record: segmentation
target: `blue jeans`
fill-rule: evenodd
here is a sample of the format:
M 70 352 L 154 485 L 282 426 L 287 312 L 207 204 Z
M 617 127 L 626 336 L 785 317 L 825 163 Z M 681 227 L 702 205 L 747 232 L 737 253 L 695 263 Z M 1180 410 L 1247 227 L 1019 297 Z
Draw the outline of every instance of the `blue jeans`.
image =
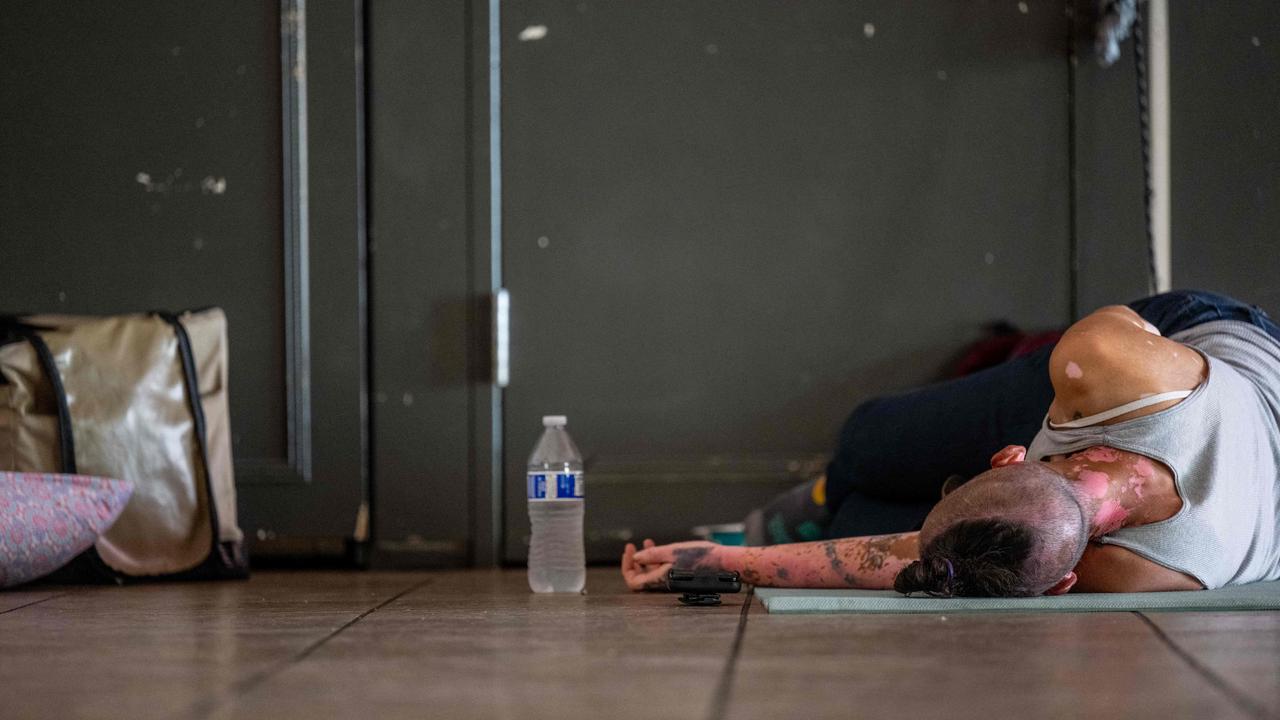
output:
M 938 383 L 899 395 L 872 399 L 857 407 L 843 425 L 836 454 L 827 469 L 827 499 L 834 516 L 827 536 L 844 537 L 916 530 L 940 497 L 942 485 L 951 474 L 969 478 L 989 469 L 990 456 L 1008 444 L 1030 445 L 1055 395 L 1047 371 L 1052 347 L 1045 348 L 963 378 Z M 1280 342 L 1280 328 L 1261 309 L 1227 297 L 1200 291 L 1173 291 L 1133 301 L 1127 305 L 1167 336 L 1205 322 L 1227 319 L 1253 323 Z

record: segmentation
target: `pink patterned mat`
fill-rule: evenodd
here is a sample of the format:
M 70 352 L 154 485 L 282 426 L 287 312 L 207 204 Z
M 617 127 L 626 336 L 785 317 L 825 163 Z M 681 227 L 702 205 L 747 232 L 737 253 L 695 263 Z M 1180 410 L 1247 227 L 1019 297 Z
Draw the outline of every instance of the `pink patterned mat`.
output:
M 99 535 L 111 526 L 123 510 L 134 489 L 128 481 L 88 476 L 55 474 L 0 472 L 0 589 L 31 581 L 54 571 L 94 544 Z

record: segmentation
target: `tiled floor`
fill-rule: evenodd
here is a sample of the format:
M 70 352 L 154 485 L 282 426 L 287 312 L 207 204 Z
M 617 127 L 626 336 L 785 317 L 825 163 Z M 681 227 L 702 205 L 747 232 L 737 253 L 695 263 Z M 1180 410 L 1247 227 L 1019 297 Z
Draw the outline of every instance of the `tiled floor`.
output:
M 431 573 L 261 572 L 243 583 L 146 585 L 121 588 L 48 588 L 0 594 L 0 718 L 673 718 L 1035 718 L 1203 718 L 1280 717 L 1280 613 L 1086 614 L 907 616 L 771 616 L 743 593 L 714 608 L 679 607 L 672 595 L 629 595 L 612 569 L 592 570 L 586 596 L 533 596 L 519 570 Z

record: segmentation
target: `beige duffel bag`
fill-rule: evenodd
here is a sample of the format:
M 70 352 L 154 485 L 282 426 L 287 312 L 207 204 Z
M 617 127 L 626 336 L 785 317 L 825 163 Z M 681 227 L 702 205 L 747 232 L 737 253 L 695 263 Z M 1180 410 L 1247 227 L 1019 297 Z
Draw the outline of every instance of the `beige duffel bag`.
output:
M 61 574 L 64 579 L 163 577 L 198 578 L 247 577 L 248 566 L 237 521 L 227 394 L 226 320 L 220 308 L 177 314 L 160 313 L 103 317 L 41 315 L 0 318 L 0 471 L 76 473 L 129 480 L 134 486 L 133 496 L 115 524 Z

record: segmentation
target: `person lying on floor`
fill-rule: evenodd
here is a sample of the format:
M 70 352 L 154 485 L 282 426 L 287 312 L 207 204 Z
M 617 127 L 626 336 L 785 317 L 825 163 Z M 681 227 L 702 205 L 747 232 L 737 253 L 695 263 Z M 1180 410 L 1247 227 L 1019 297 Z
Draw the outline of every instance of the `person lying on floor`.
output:
M 778 587 L 889 589 L 945 596 L 1029 596 L 1066 593 L 1189 590 L 1280 579 L 1280 328 L 1259 308 L 1211 293 L 1179 291 L 1099 310 L 1071 326 L 1057 344 L 973 375 L 862 404 L 847 420 L 835 455 L 824 476 L 779 497 L 753 516 L 765 546 L 737 547 L 695 542 L 625 547 L 621 573 L 632 590 L 663 589 L 670 568 L 738 571 L 746 583 Z

